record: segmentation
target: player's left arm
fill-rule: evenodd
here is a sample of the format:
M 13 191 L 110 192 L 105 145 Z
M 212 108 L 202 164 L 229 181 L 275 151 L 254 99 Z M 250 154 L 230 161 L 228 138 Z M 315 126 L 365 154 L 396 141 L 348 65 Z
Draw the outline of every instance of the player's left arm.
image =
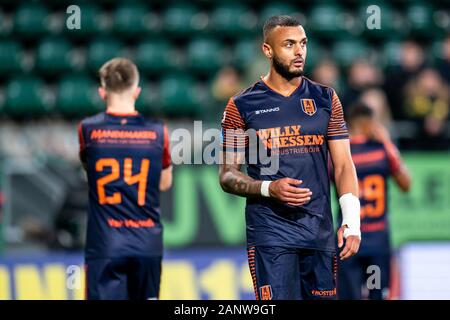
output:
M 348 136 L 348 132 L 344 117 L 342 106 L 336 93 L 333 89 L 331 92 L 331 113 L 327 131 L 328 145 L 334 170 L 334 178 L 339 198 L 339 202 L 343 216 L 342 224 L 337 233 L 339 249 L 343 246 L 345 238 L 345 246 L 340 253 L 340 259 L 343 260 L 352 256 L 358 252 L 361 238 L 360 225 L 360 204 L 358 196 L 358 181 L 355 167 L 352 160 Z
M 348 139 L 341 139 L 337 140 L 330 140 L 328 143 L 330 153 L 334 169 L 334 177 L 342 213 L 343 217 L 342 225 L 337 232 L 339 249 L 343 246 L 345 237 L 345 246 L 340 253 L 341 261 L 354 255 L 358 252 L 360 243 L 360 208 L 358 196 L 358 184 L 356 170 L 351 157 L 350 147 Z

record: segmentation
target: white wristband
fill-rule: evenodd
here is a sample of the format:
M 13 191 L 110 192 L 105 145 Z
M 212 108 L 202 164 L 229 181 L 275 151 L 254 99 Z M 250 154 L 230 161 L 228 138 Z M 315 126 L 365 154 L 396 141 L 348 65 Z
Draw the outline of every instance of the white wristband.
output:
M 260 191 L 262 196 L 265 197 L 270 197 L 269 186 L 272 181 L 262 181 L 261 187 L 261 191 Z
M 360 201 L 357 197 L 350 193 L 346 193 L 339 198 L 339 202 L 341 209 L 343 219 L 342 221 L 342 225 L 347 225 L 347 227 L 344 231 L 344 239 L 351 235 L 353 236 L 357 236 L 361 239 L 360 224 Z

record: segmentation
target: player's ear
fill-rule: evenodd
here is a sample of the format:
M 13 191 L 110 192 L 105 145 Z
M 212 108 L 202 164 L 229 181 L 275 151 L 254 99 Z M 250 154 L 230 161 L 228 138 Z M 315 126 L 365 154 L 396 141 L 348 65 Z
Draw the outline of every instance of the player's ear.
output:
M 141 87 L 139 87 L 139 86 L 135 88 L 133 93 L 133 97 L 136 101 L 137 100 L 142 90 Z
M 102 100 L 106 101 L 106 97 L 107 95 L 106 91 L 103 87 L 99 87 L 98 89 L 98 93 Z
M 262 50 L 264 54 L 268 59 L 272 59 L 272 49 L 268 43 L 264 42 L 262 45 Z

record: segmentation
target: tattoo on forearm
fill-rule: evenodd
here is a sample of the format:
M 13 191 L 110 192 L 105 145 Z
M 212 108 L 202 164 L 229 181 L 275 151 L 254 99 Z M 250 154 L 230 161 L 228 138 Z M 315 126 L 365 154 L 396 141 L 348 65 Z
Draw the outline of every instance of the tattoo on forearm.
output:
M 222 165 L 221 170 L 220 177 L 221 185 L 224 190 L 229 193 L 246 197 L 249 196 L 255 196 L 260 195 L 261 182 L 253 179 L 247 175 L 241 172 L 238 165 Z
M 235 152 L 225 152 L 221 154 L 223 162 L 220 166 L 219 174 L 220 176 L 220 182 L 222 189 L 226 192 L 245 197 L 256 196 L 260 195 L 261 181 L 254 180 L 246 174 L 240 171 L 241 166 L 244 162 L 245 157 L 244 153 Z

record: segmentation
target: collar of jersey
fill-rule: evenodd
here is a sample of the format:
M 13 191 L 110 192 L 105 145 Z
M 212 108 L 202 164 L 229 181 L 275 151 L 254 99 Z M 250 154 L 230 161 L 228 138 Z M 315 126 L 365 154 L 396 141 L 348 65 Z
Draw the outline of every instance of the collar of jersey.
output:
M 111 116 L 122 117 L 134 117 L 139 115 L 139 112 L 137 111 L 126 113 L 120 113 L 116 112 L 106 111 L 106 114 Z
M 275 89 L 270 86 L 266 81 L 265 82 L 262 75 L 260 78 L 260 83 L 261 81 L 262 85 L 269 89 L 269 92 L 271 92 L 275 94 L 284 98 L 289 98 L 295 95 L 299 89 L 304 87 L 305 78 L 302 75 L 301 79 L 302 79 L 298 87 L 293 90 L 289 95 L 285 95 L 281 93 Z

